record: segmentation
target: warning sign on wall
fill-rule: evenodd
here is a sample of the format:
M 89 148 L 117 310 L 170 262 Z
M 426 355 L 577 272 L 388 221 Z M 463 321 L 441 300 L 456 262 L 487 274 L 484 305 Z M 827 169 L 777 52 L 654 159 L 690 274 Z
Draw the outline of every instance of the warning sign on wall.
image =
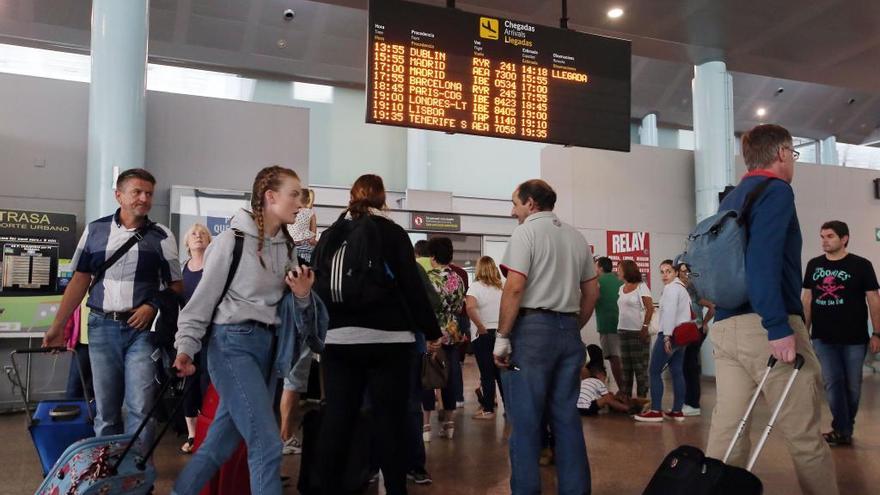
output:
M 628 259 L 635 261 L 639 268 L 645 282 L 650 289 L 651 283 L 650 239 L 648 232 L 607 231 L 607 244 L 608 256 L 612 261 L 615 271 L 620 261 Z

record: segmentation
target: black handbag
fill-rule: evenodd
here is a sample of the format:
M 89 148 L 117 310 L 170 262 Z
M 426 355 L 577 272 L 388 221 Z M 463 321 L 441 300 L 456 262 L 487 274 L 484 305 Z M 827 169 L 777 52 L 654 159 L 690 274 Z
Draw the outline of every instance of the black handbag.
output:
M 421 380 L 423 389 L 429 390 L 445 388 L 448 380 L 449 369 L 447 359 L 445 353 L 441 347 L 437 352 L 425 354 L 422 359 Z

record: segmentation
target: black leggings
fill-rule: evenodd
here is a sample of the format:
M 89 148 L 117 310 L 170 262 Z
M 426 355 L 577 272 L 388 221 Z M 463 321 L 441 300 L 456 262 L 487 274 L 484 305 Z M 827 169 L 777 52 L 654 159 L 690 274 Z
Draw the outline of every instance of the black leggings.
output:
M 372 423 L 376 437 L 382 439 L 379 446 L 379 466 L 383 472 L 386 491 L 389 495 L 406 494 L 407 446 L 407 415 L 410 390 L 410 372 L 413 344 L 358 344 L 346 345 L 330 344 L 325 347 L 322 357 L 326 401 L 325 412 L 321 427 L 318 462 L 323 493 L 333 494 L 344 493 L 343 478 L 340 474 L 339 459 L 347 459 L 354 427 L 366 392 L 369 393 L 373 419 Z

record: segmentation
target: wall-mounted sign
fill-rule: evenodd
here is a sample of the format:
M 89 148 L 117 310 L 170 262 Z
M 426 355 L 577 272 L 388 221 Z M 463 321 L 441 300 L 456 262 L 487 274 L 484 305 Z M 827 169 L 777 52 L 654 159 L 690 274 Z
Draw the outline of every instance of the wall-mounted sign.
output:
M 651 283 L 650 236 L 648 232 L 607 231 L 607 244 L 608 256 L 612 261 L 614 270 L 616 270 L 620 262 L 627 259 L 635 261 L 638 266 L 644 280 L 650 289 Z
M 0 296 L 22 296 L 56 294 L 63 292 L 71 275 L 67 260 L 72 257 L 76 247 L 76 215 L 11 209 L 0 209 Z
M 60 246 L 60 255 L 63 259 L 72 257 L 77 242 L 76 231 L 76 215 L 9 209 L 0 209 L 0 240 L 20 240 L 24 242 L 31 240 L 53 239 Z
M 461 228 L 461 222 L 460 215 L 454 214 L 430 213 L 411 213 L 411 230 L 449 232 L 460 232 Z
M 2 283 L 0 283 L 0 291 L 11 289 L 51 291 L 55 290 L 58 273 L 58 245 L 41 244 L 4 243 L 2 247 Z
M 230 229 L 231 218 L 224 216 L 212 216 L 210 215 L 206 217 L 207 227 L 212 237 L 216 237 L 217 236 L 226 230 Z
M 506 18 L 468 13 L 460 10 L 395 0 L 370 0 L 369 5 L 367 68 L 367 122 L 459 133 L 626 151 L 630 150 L 630 106 L 631 45 L 628 41 L 533 24 Z

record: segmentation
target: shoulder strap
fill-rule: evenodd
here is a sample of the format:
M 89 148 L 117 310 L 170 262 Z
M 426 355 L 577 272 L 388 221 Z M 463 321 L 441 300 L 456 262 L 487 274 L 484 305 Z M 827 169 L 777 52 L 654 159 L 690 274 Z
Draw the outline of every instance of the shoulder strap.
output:
M 766 179 L 754 188 L 747 196 L 739 217 L 738 221 L 741 225 L 745 225 L 748 221 L 748 218 L 752 208 L 759 198 L 769 186 L 772 180 L 776 180 L 772 177 Z
M 218 300 L 218 306 L 227 293 L 230 287 L 236 273 L 242 257 L 244 240 L 244 233 L 237 229 L 232 229 L 234 236 L 234 244 L 230 268 L 224 287 Z
M 147 232 L 153 225 L 152 222 L 137 229 L 129 239 L 108 258 L 104 262 L 96 271 L 89 286 L 89 293 L 93 288 L 104 275 L 106 271 L 131 249 L 134 245 L 141 241 L 145 237 Z

